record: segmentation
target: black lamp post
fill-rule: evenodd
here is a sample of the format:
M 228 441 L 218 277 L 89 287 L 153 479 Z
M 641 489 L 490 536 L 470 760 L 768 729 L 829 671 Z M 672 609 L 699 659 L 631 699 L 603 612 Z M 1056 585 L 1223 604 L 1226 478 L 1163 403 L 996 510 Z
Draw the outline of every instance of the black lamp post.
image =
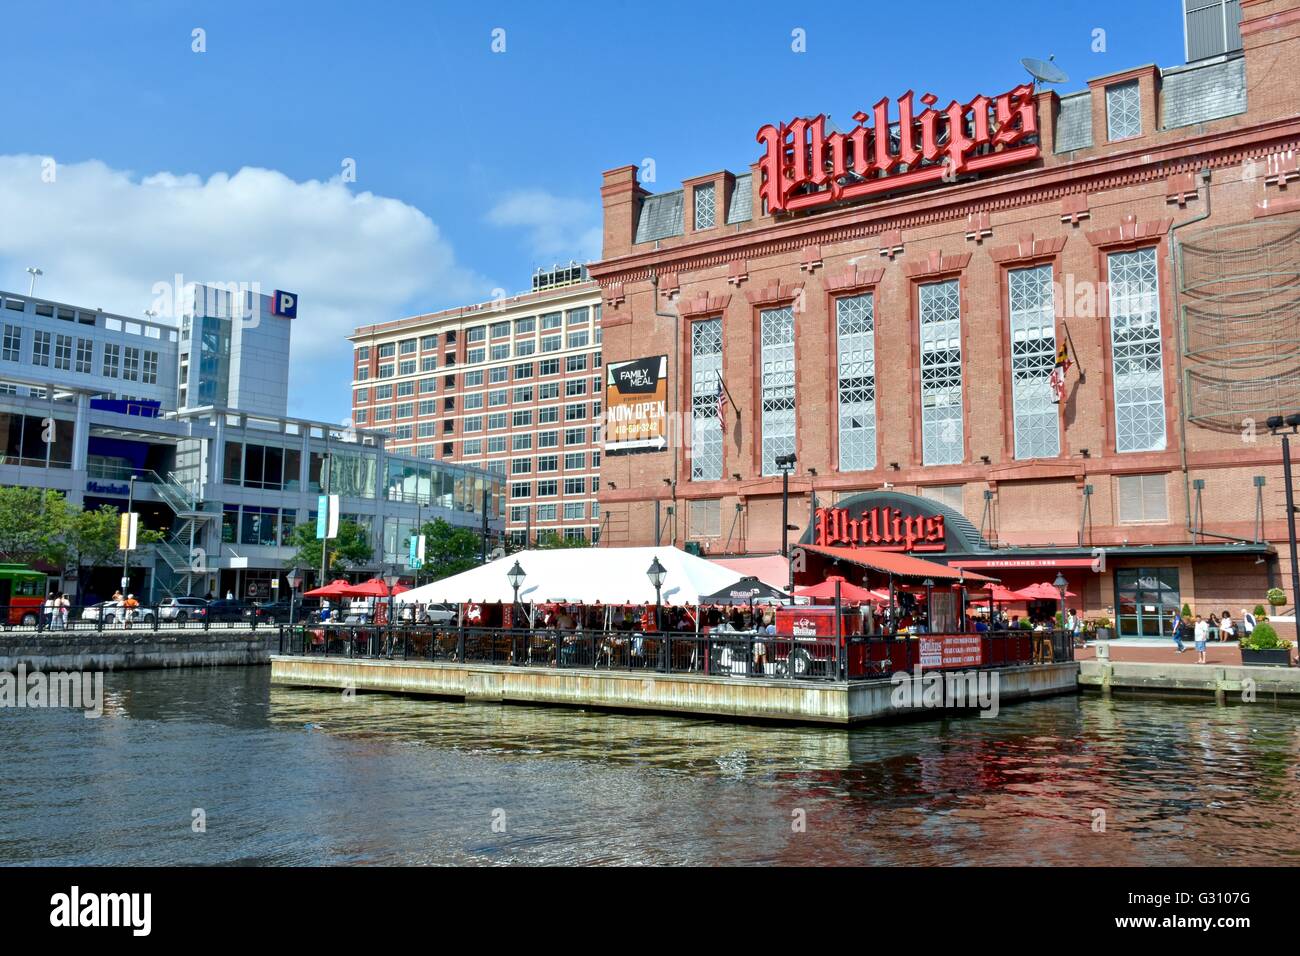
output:
M 647 572 L 648 579 L 656 591 L 656 612 L 655 617 L 656 629 L 661 629 L 661 596 L 662 586 L 666 576 L 666 570 L 655 555 Z
M 666 636 L 662 635 L 663 630 L 661 618 L 661 594 L 662 586 L 666 576 L 666 570 L 655 555 L 647 572 L 648 579 L 656 591 L 655 624 L 656 633 L 660 635 L 661 658 L 663 670 L 667 671 L 669 667 L 669 654 Z
M 392 631 L 394 623 L 393 602 L 393 590 L 400 581 L 400 567 L 394 563 L 382 579 L 387 587 L 387 613 L 389 637 L 387 656 L 392 657 Z
M 926 627 L 927 633 L 933 633 L 932 594 L 934 583 L 932 579 L 927 578 L 923 581 L 923 585 L 926 589 Z
M 295 567 L 286 577 L 291 590 L 290 596 L 289 623 L 290 627 L 293 627 L 295 623 L 295 613 L 297 601 L 297 591 L 303 581 L 303 576 L 300 570 Z
M 519 605 L 519 591 L 526 577 L 526 573 L 520 564 L 517 559 L 507 574 L 508 583 L 512 586 L 514 593 L 514 605 L 515 613 L 518 613 Z
M 794 587 L 793 576 L 793 565 L 789 560 L 788 533 L 789 529 L 788 516 L 788 483 L 789 475 L 797 460 L 795 454 L 777 455 L 774 461 L 782 474 L 782 556 L 786 558 L 789 567 L 788 582 L 788 591 L 792 592 Z
M 1292 414 L 1285 416 L 1271 416 L 1265 422 L 1271 433 L 1281 437 L 1290 562 L 1291 570 L 1291 601 L 1293 608 L 1300 609 L 1300 565 L 1297 561 L 1297 542 L 1296 509 L 1293 487 L 1293 478 L 1290 454 L 1289 434 L 1283 427 L 1289 428 L 1292 434 L 1300 430 L 1300 414 Z
M 1066 623 L 1066 591 L 1068 584 L 1062 573 L 1058 571 L 1058 573 L 1052 585 L 1057 588 L 1059 596 L 1061 623 L 1063 629 Z

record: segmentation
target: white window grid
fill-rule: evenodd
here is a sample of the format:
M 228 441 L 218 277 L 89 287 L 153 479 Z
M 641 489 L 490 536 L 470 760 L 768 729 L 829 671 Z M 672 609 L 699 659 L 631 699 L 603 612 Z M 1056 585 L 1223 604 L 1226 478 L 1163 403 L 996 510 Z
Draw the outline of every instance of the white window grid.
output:
M 839 471 L 869 470 L 876 467 L 876 375 L 874 351 L 874 295 L 868 293 L 836 299 L 838 368 L 839 429 Z
M 718 317 L 693 322 L 691 328 L 691 427 L 691 480 L 721 480 L 723 467 L 723 429 L 718 413 L 717 393 L 722 360 L 722 319 Z
M 795 373 L 795 328 L 793 307 L 765 310 L 760 313 L 760 381 L 762 408 L 762 475 L 774 475 L 780 473 L 774 460 L 780 456 L 794 453 L 796 448 Z
M 1116 429 L 1116 451 L 1121 452 L 1163 450 L 1166 445 L 1165 405 L 1158 280 L 1155 249 L 1110 254 L 1108 269 L 1113 381 Z
M 1059 456 L 1060 444 L 1058 406 L 1053 403 L 1050 382 L 1057 350 L 1051 265 L 1012 270 L 1008 273 L 1014 449 L 1016 459 L 1050 458 Z
M 962 429 L 963 417 L 959 280 L 951 280 L 919 286 L 921 367 L 922 458 L 924 465 L 939 465 L 961 463 L 964 454 Z

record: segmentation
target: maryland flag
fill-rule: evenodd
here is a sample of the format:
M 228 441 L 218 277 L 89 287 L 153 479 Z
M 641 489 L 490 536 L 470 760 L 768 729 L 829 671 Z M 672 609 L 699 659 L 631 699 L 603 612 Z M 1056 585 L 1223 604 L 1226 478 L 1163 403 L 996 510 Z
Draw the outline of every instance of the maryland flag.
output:
M 1063 401 L 1065 396 L 1066 376 L 1072 364 L 1067 346 L 1063 343 L 1058 349 L 1054 368 L 1049 377 L 1049 385 L 1051 389 L 1053 404 L 1059 404 Z

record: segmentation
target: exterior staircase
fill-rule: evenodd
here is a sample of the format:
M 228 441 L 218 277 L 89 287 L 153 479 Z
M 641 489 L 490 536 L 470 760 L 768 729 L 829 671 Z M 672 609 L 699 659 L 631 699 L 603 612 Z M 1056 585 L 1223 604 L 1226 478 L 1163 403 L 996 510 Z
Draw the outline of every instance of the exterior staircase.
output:
M 172 509 L 176 516 L 167 538 L 156 545 L 155 582 L 171 597 L 191 595 L 196 584 L 201 584 L 212 569 L 208 557 L 199 544 L 202 540 L 206 522 L 217 520 L 217 513 L 206 509 L 201 496 L 201 485 L 184 483 L 170 472 L 165 475 L 154 474 L 154 487 L 160 499 Z

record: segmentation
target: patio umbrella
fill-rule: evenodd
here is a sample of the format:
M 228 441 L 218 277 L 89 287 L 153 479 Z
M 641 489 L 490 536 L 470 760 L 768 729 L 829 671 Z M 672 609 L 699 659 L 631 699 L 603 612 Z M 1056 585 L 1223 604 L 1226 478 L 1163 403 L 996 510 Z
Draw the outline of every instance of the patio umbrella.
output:
M 994 603 L 1011 603 L 1019 601 L 1026 600 L 1011 589 L 999 584 L 995 584 L 990 586 L 987 590 L 991 592 Z
M 354 585 L 344 579 L 338 579 L 328 584 L 303 593 L 305 597 L 339 598 L 352 596 L 356 593 Z
M 1017 600 L 1060 600 L 1060 592 L 1053 585 L 1044 582 L 1028 586 L 1017 591 L 1011 592 Z M 1064 595 L 1068 598 L 1078 596 L 1074 593 L 1067 590 Z
M 381 578 L 373 578 L 361 584 L 352 586 L 350 592 L 344 596 L 359 597 L 370 597 L 385 598 L 390 595 L 389 587 Z M 400 594 L 411 589 L 406 586 L 397 583 L 391 590 L 392 595 Z
M 840 581 L 840 596 L 842 601 L 859 602 L 881 600 L 879 593 L 851 583 L 838 576 L 831 576 L 819 584 L 796 588 L 795 595 L 819 599 L 834 600 L 836 580 Z M 883 599 L 888 600 L 887 593 Z
M 743 577 L 737 582 L 711 594 L 700 595 L 700 605 L 743 605 L 767 603 L 779 603 L 787 600 L 787 595 L 778 589 L 759 581 L 756 577 Z

